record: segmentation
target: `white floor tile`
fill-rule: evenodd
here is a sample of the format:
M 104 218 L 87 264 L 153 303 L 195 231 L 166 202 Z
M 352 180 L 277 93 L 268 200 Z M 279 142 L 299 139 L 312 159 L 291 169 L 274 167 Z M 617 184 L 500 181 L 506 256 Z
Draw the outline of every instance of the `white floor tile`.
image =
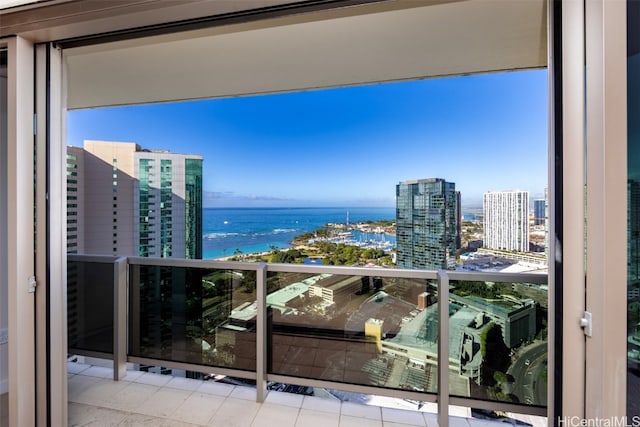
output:
M 260 407 L 260 404 L 242 399 L 226 398 L 225 400 L 209 422 L 209 426 L 218 427 L 246 427 L 251 426 Z M 268 426 L 271 427 L 280 427 L 278 426 Z
M 96 366 L 91 366 L 83 371 L 82 370 L 81 375 L 96 377 L 101 378 L 113 378 L 113 370 L 109 368 Z
M 395 422 L 387 421 L 383 421 L 383 427 L 410 427 L 414 426 L 412 424 L 408 424 Z
M 257 414 L 251 426 L 252 427 L 294 427 L 300 410 L 297 408 L 272 404 L 270 405 L 262 405 Z
M 341 413 L 348 416 L 378 420 L 382 420 L 381 411 L 380 407 L 359 404 L 351 402 L 342 402 L 341 409 Z
M 102 406 L 105 401 L 114 398 L 112 397 L 121 392 L 129 383 L 116 381 L 108 379 L 96 379 L 93 384 L 75 397 L 74 401 L 91 405 Z
M 85 391 L 94 386 L 97 382 L 106 380 L 93 377 L 86 376 L 80 375 L 76 375 L 68 380 L 68 401 L 75 402 L 78 397 L 82 395 Z
M 143 403 L 152 398 L 155 393 L 157 392 L 158 388 L 150 385 L 140 384 L 131 382 L 117 394 L 104 401 L 104 406 L 107 407 L 124 411 L 132 412 L 142 405 Z
M 170 417 L 175 420 L 196 424 L 206 425 L 211 419 L 221 406 L 225 400 L 224 397 L 196 392 L 194 392 L 176 409 Z
M 227 397 L 231 394 L 235 388 L 235 386 L 228 384 L 216 382 L 207 381 L 201 384 L 196 391 L 208 394 L 210 394 Z
M 469 422 L 468 424 L 467 418 L 457 417 L 449 417 L 449 426 L 452 427 L 469 427 Z
M 269 404 L 273 404 L 287 406 L 297 408 L 301 408 L 304 396 L 297 394 L 288 393 L 284 392 L 270 391 L 267 395 L 265 402 Z
M 142 384 L 153 385 L 151 386 L 161 387 L 167 384 L 173 377 L 168 375 L 162 375 L 146 372 L 145 372 L 133 381 Z
M 438 415 L 434 413 L 432 413 L 424 412 L 423 414 L 426 424 L 427 427 L 438 427 L 439 423 L 438 422 Z
M 84 404 L 70 402 L 68 408 L 69 427 L 92 426 L 103 426 L 105 427 L 116 426 L 126 418 L 129 414 L 125 412 Z
M 165 419 L 146 415 L 138 414 L 131 414 L 125 418 L 119 426 L 120 427 L 137 427 L 141 426 L 158 427 L 196 427 L 197 425 L 192 424 L 180 421 L 177 421 L 169 419 Z
M 78 374 L 82 372 L 90 367 L 90 365 L 80 363 L 72 362 L 68 362 L 67 365 L 67 372 L 69 373 Z
M 134 412 L 159 417 L 168 417 L 174 413 L 180 405 L 182 405 L 193 392 L 190 391 L 166 388 L 162 388 L 154 394 L 152 399 L 149 399 L 136 408 Z
M 203 381 L 187 378 L 178 377 L 174 377 L 164 386 L 166 387 L 184 390 L 194 391 L 202 385 Z
M 344 415 L 340 415 L 339 427 L 382 427 L 382 421 L 378 420 L 369 419 Z
M 233 398 L 254 401 L 256 400 L 256 389 L 252 387 L 240 386 L 236 386 L 229 396 Z
M 334 413 L 339 414 L 341 410 L 341 403 L 338 399 L 323 398 L 311 396 L 305 396 L 302 404 L 302 408 L 311 410 L 323 412 Z
M 389 423 L 397 423 L 406 424 L 423 427 L 426 426 L 426 422 L 423 416 L 420 412 L 389 408 L 381 408 L 382 412 L 382 419 L 385 426 Z
M 119 380 L 122 381 L 134 381 L 145 373 L 146 372 L 131 370 L 127 370 L 124 377 Z
M 339 422 L 340 418 L 339 413 L 332 413 L 303 409 L 301 409 L 298 415 L 295 425 L 297 427 L 339 427 Z

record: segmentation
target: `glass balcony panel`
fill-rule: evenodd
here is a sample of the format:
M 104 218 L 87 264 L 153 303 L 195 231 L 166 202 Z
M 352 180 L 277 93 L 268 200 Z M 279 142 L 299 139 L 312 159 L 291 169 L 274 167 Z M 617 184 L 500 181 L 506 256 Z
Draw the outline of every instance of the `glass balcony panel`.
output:
M 449 365 L 450 395 L 455 396 L 539 406 L 547 406 L 547 363 L 548 287 L 544 285 L 523 283 L 456 280 L 450 282 L 449 335 Z
M 268 373 L 361 385 L 435 393 L 437 389 L 437 294 L 435 286 L 422 279 L 409 279 L 321 274 L 269 272 L 267 283 L 267 295 L 269 342 Z
M 130 265 L 130 296 L 129 351 L 131 356 L 251 371 L 256 371 L 256 271 L 242 271 L 168 266 Z
M 114 313 L 114 263 L 108 262 L 68 261 L 67 268 L 68 347 L 72 353 L 76 350 L 113 354 L 113 347 L 114 333 L 113 329 Z

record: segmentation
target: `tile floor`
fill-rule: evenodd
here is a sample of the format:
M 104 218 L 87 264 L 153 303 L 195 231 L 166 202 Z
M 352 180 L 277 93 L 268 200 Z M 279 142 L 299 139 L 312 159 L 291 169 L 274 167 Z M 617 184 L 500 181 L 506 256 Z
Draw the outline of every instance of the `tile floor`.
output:
M 112 381 L 112 369 L 69 362 L 68 367 L 69 426 L 162 426 L 277 427 L 406 427 L 410 426 L 437 427 L 437 415 L 426 411 L 407 410 L 359 404 L 325 398 L 270 391 L 263 403 L 255 403 L 255 388 L 130 371 L 123 381 Z M 497 427 L 499 423 L 452 416 L 449 424 L 453 427 Z

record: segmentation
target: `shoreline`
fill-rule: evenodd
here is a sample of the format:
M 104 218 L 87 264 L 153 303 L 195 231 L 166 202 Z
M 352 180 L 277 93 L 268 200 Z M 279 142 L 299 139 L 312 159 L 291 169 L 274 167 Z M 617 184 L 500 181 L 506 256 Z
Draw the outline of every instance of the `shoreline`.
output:
M 386 252 L 395 249 L 396 230 L 395 223 L 389 219 L 362 221 L 351 223 L 328 222 L 310 231 L 302 232 L 294 236 L 287 242 L 281 241 L 257 243 L 244 246 L 230 244 L 226 249 L 216 248 L 203 251 L 203 260 L 228 261 L 234 259 L 256 258 L 269 256 L 274 250 L 283 251 L 294 249 L 301 251 L 320 251 L 314 243 L 326 242 L 358 247 L 364 249 L 381 249 Z M 356 239 L 335 236 L 331 237 L 327 236 L 319 238 L 313 243 L 315 233 L 320 234 L 322 230 L 332 233 L 355 235 Z M 207 252 L 212 253 L 208 256 Z
M 232 258 L 246 258 L 265 257 L 273 253 L 274 249 L 270 251 L 266 251 L 250 252 L 239 254 L 234 254 L 226 256 L 215 258 L 203 258 L 203 260 L 212 261 L 232 261 Z M 289 250 L 294 249 L 301 251 L 312 251 L 317 249 L 309 246 L 301 245 L 297 245 L 289 248 L 278 248 L 277 251 L 285 251 Z M 325 256 L 320 254 L 312 257 L 309 258 L 321 258 Z

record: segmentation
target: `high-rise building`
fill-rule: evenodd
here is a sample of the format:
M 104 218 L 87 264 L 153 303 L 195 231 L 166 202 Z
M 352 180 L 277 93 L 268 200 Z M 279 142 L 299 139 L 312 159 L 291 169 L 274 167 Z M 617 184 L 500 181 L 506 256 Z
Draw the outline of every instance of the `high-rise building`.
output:
M 545 224 L 546 212 L 546 199 L 535 199 L 534 202 L 534 225 L 541 225 Z
M 171 257 L 195 259 L 202 259 L 202 157 L 197 155 L 174 154 L 167 151 L 141 149 L 138 144 L 126 142 L 87 141 L 83 148 L 69 147 L 67 153 L 68 248 L 70 252 L 151 257 Z
M 135 243 L 135 250 L 139 256 L 179 257 L 193 259 L 202 259 L 202 157 L 174 154 L 164 151 L 145 151 L 136 151 L 135 156 L 134 172 L 136 179 L 134 187 L 134 233 L 139 237 Z
M 202 258 L 202 156 L 175 154 L 166 151 L 141 149 L 138 144 L 125 142 L 85 141 L 83 148 L 67 147 L 67 214 L 68 252 L 75 253 L 198 259 Z M 131 271 L 144 285 L 131 290 L 135 299 L 146 301 L 134 329 L 137 338 L 132 351 L 152 357 L 200 363 L 202 359 L 202 346 L 194 340 L 203 326 L 202 271 L 162 266 L 138 266 Z M 89 270 L 73 262 L 68 265 L 68 306 L 69 342 L 73 345 L 82 345 L 82 325 L 76 321 L 82 306 L 76 302 L 84 299 L 86 290 L 77 284 L 85 283 L 101 273 L 94 268 Z M 189 304 L 174 304 L 189 299 Z
M 83 180 L 84 168 L 84 153 L 82 148 L 76 147 L 68 147 L 67 150 L 67 216 L 67 253 L 85 253 L 84 246 L 84 240 L 80 237 L 84 235 L 84 184 Z
M 431 178 L 401 182 L 396 187 L 397 260 L 397 268 L 422 269 L 446 269 L 455 267 L 456 238 L 459 234 L 458 217 L 458 207 L 455 184 L 439 178 Z
M 462 209 L 461 194 L 460 190 L 455 192 L 456 198 L 456 239 L 455 237 L 456 245 L 456 249 L 460 249 L 462 246 Z
M 548 188 L 545 188 L 544 192 L 545 208 L 545 212 L 544 210 L 545 216 L 544 224 L 545 230 L 545 259 L 547 260 L 547 264 L 549 264 L 550 242 L 549 238 L 550 236 L 549 231 L 550 233 L 549 218 L 549 203 Z
M 485 193 L 483 199 L 484 223 L 484 235 L 483 244 L 485 248 L 511 250 L 525 252 L 529 252 L 529 195 L 527 191 L 513 190 L 511 191 L 493 191 Z

